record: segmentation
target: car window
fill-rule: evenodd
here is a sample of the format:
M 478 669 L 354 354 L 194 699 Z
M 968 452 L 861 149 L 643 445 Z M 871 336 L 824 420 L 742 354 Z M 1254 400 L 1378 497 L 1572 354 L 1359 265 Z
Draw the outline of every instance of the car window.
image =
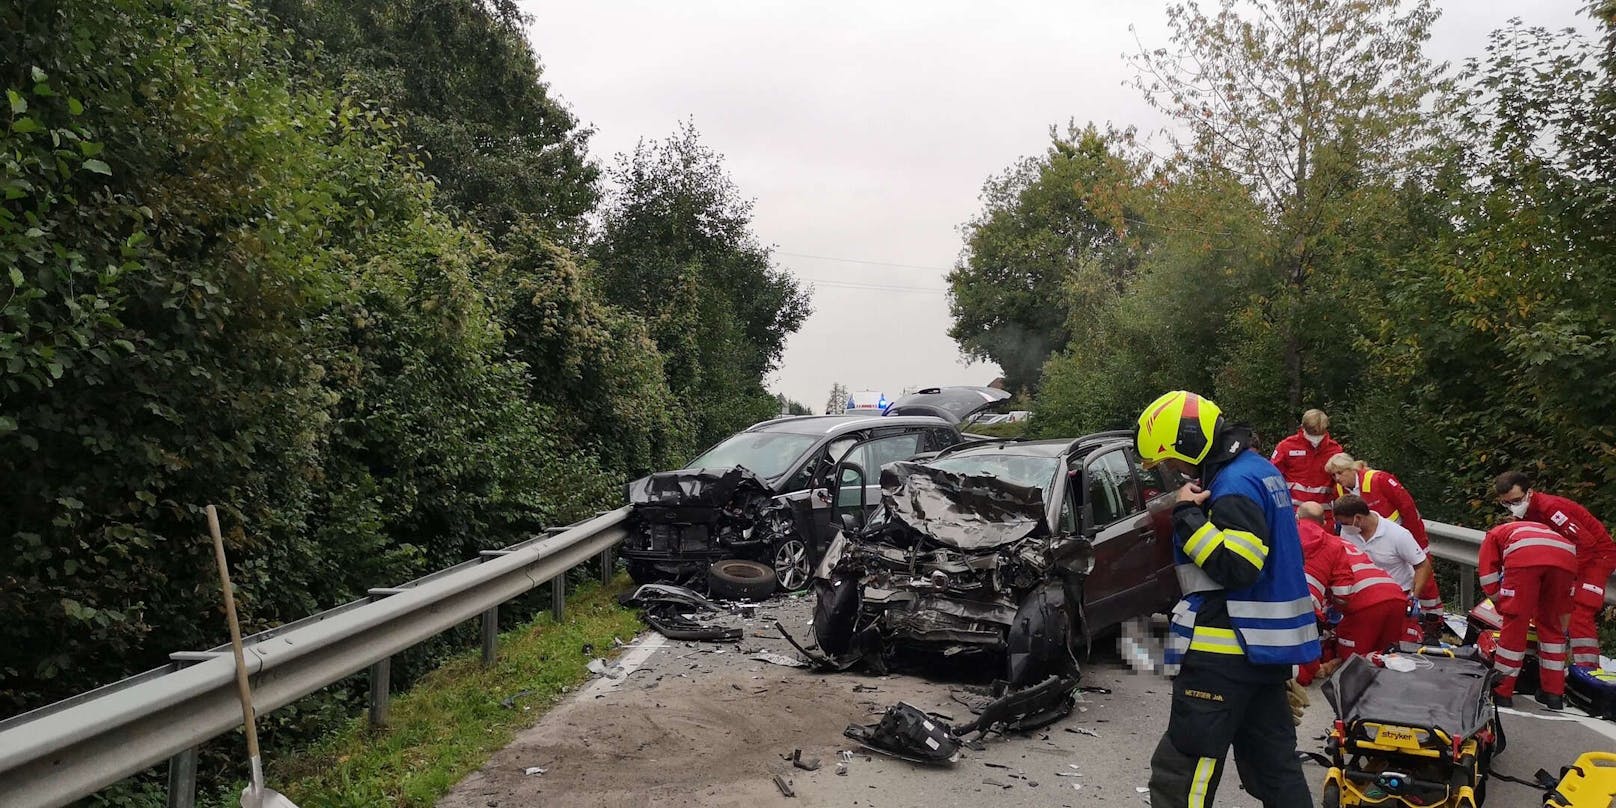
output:
M 1127 458 L 1119 448 L 1102 454 L 1090 462 L 1088 469 L 1088 498 L 1093 506 L 1093 518 L 1095 527 L 1108 525 L 1142 509 Z
M 1076 510 L 1076 502 L 1074 497 L 1068 496 L 1062 498 L 1061 508 L 1059 514 L 1059 532 L 1069 535 L 1075 534 L 1079 531 Z M 1064 478 L 1061 484 L 1066 484 Z
M 954 445 L 959 440 L 957 435 L 953 430 L 946 428 L 931 428 L 926 430 L 927 444 L 925 451 L 940 451 Z
M 879 485 L 881 467 L 889 463 L 907 459 L 917 453 L 920 435 L 917 431 L 871 440 L 857 447 L 847 459 L 856 463 L 863 469 L 866 476 L 865 485 Z M 838 506 L 856 506 L 859 501 L 859 490 L 845 470 L 838 494 Z
M 782 432 L 759 431 L 738 433 L 713 447 L 689 463 L 686 468 L 723 468 L 743 466 L 760 477 L 773 478 L 787 471 L 818 439 L 812 435 Z
M 1152 469 L 1146 469 L 1136 464 L 1135 467 L 1138 472 L 1142 496 L 1147 502 L 1169 491 L 1175 490 L 1165 468 L 1159 465 Z

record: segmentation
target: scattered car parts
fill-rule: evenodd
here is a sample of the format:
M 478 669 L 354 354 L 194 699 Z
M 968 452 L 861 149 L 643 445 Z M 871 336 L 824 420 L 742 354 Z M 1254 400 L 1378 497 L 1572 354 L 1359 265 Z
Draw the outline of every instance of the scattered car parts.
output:
M 670 639 L 692 641 L 733 642 L 742 638 L 742 629 L 701 623 L 692 617 L 696 613 L 719 613 L 719 606 L 698 593 L 685 587 L 662 584 L 647 584 L 639 586 L 631 595 L 622 599 L 623 604 L 640 608 L 642 617 L 650 627 Z
M 937 765 L 954 763 L 959 757 L 960 744 L 947 725 L 908 703 L 900 702 L 888 708 L 879 721 L 870 725 L 850 724 L 843 734 L 869 750 L 914 762 Z
M 724 599 L 758 601 L 764 600 L 776 590 L 775 570 L 760 563 L 736 559 L 728 559 L 713 563 L 708 570 L 708 591 L 712 596 Z

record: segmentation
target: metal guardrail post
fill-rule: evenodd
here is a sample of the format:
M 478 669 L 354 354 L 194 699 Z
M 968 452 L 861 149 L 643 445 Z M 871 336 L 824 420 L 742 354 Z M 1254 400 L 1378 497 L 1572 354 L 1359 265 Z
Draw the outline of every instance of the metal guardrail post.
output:
M 482 663 L 485 667 L 491 666 L 495 663 L 497 656 L 498 630 L 498 607 L 496 606 L 482 613 L 481 619 Z
M 1476 602 L 1475 597 L 1476 573 L 1474 568 L 1460 565 L 1460 590 L 1459 595 L 1460 601 L 1459 605 L 1461 610 L 1467 614 Z
M 170 758 L 168 770 L 166 808 L 194 808 L 196 804 L 195 794 L 197 785 L 198 747 L 191 747 Z
M 614 571 L 614 559 L 612 550 L 609 548 L 601 552 L 600 557 L 600 563 L 601 567 L 600 576 L 601 583 L 604 585 L 610 583 L 613 577 Z
M 559 623 L 564 619 L 565 605 L 565 573 L 557 576 L 550 581 L 552 618 L 554 622 Z
M 373 729 L 382 729 L 388 724 L 390 708 L 390 665 L 391 657 L 386 657 L 372 664 L 369 669 L 369 726 Z

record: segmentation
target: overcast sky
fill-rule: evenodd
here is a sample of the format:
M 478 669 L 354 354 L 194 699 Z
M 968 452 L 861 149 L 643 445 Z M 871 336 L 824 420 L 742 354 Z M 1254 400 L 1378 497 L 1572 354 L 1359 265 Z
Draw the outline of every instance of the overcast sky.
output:
M 745 2 L 524 0 L 522 6 L 535 20 L 529 31 L 552 91 L 595 131 L 590 150 L 605 166 L 642 137 L 664 139 L 682 118 L 692 119 L 708 145 L 726 156 L 727 170 L 743 192 L 756 200 L 754 229 L 783 267 L 813 286 L 813 314 L 789 342 L 781 368 L 767 386 L 820 410 L 833 383 L 896 394 L 907 386 L 987 383 L 999 373 L 996 365 L 966 364 L 951 338 L 944 276 L 961 250 L 959 226 L 978 211 L 981 183 L 1022 156 L 1043 151 L 1049 126 L 1072 118 L 1156 131 L 1167 124 L 1126 81 L 1133 75 L 1123 56 L 1136 50 L 1134 32 L 1147 47 L 1168 45 L 1162 0 L 1015 2 Z M 1487 33 L 1517 15 L 1530 24 L 1592 30 L 1578 11 L 1586 0 L 1448 0 L 1428 48 L 1431 57 L 1456 63 L 1482 53 Z

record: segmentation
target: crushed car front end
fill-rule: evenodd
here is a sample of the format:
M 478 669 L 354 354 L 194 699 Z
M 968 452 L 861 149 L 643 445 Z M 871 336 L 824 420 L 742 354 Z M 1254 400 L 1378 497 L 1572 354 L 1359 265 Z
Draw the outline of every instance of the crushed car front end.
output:
M 963 673 L 990 672 L 1017 688 L 1053 676 L 1075 675 L 1082 627 L 1081 588 L 1092 558 L 1088 541 L 1050 533 L 1042 490 L 986 475 L 961 474 L 920 463 L 894 463 L 881 470 L 882 504 L 865 528 L 835 539 L 818 569 L 814 631 L 819 647 L 838 668 L 861 662 L 878 671 L 910 659 L 942 659 Z
M 715 469 L 701 468 L 656 473 L 630 483 L 627 494 L 631 508 L 628 533 L 620 551 L 633 577 L 642 583 L 657 580 L 690 580 L 705 573 L 712 563 L 723 559 L 765 557 L 779 530 L 790 530 L 790 514 L 767 483 L 745 467 Z

